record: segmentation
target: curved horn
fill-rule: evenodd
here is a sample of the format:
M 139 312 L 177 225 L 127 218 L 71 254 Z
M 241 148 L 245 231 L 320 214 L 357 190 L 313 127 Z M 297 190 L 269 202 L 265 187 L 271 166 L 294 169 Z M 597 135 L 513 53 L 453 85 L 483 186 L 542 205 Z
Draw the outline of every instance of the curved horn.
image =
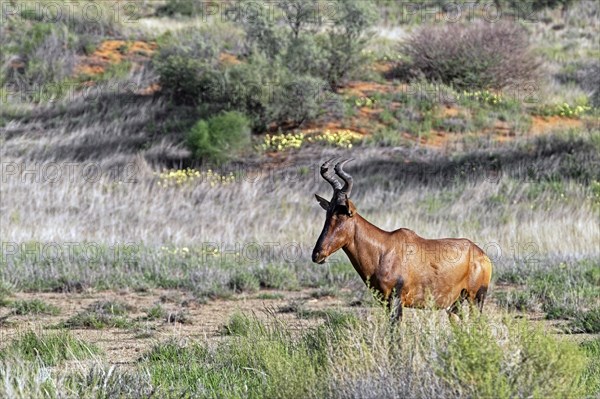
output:
M 336 174 L 341 178 L 342 178 L 345 183 L 342 189 L 340 190 L 339 194 L 344 196 L 350 197 L 351 192 L 353 184 L 353 179 L 348 173 L 343 170 L 343 166 L 347 163 L 353 160 L 355 158 L 351 158 L 342 161 L 336 164 L 335 169 Z
M 337 160 L 339 157 L 334 157 L 323 163 L 320 169 L 320 173 L 323 178 L 329 183 L 330 183 L 334 190 L 334 193 L 341 189 L 342 189 L 342 185 L 335 177 L 334 171 L 330 168 L 333 161 Z

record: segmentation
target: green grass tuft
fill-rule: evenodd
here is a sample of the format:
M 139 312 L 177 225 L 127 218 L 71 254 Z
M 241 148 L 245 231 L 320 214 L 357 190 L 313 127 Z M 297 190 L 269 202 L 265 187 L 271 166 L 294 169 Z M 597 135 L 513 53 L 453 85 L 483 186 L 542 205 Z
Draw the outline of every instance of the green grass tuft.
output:
M 58 365 L 67 360 L 80 360 L 89 358 L 99 354 L 100 350 L 96 346 L 92 345 L 72 336 L 70 332 L 66 331 L 43 333 L 37 333 L 33 331 L 29 331 L 13 340 L 4 351 L 0 354 L 0 358 L 4 360 L 11 356 L 27 361 L 33 361 L 40 360 L 45 366 L 53 366 Z
M 40 314 L 53 315 L 57 315 L 60 313 L 60 309 L 53 305 L 48 304 L 38 299 L 31 300 L 20 300 L 12 302 L 10 305 L 13 309 L 13 314 L 18 315 L 25 315 L 32 314 L 36 315 Z
M 91 305 L 85 310 L 71 317 L 60 325 L 63 327 L 72 329 L 77 328 L 105 329 L 106 328 L 130 328 L 134 326 L 134 322 L 129 319 L 126 314 L 133 309 L 130 306 L 120 302 L 106 301 L 97 301 Z

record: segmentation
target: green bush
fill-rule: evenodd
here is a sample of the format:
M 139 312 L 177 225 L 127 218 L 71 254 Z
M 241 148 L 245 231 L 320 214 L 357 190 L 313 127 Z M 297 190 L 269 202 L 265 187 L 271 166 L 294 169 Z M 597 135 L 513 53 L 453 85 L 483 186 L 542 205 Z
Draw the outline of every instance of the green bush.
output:
M 272 61 L 279 60 L 294 74 L 305 74 L 325 80 L 330 86 L 335 91 L 346 78 L 362 66 L 364 59 L 362 53 L 368 42 L 366 33 L 376 20 L 377 16 L 376 7 L 372 1 L 358 0 L 337 0 L 330 4 L 328 9 L 332 13 L 322 18 L 334 19 L 324 21 L 314 17 L 318 11 L 314 9 L 314 4 L 296 0 L 288 0 L 276 3 L 282 14 L 286 27 L 278 27 L 275 20 L 268 17 L 270 9 L 254 3 L 253 7 L 258 7 L 257 15 L 244 24 L 246 35 L 246 46 L 250 53 L 260 52 Z
M 201 6 L 203 3 L 196 2 L 188 0 L 168 0 L 166 4 L 162 5 L 156 9 L 156 15 L 161 16 L 185 16 L 189 17 L 202 14 L 202 10 Z
M 207 120 L 201 120 L 196 123 L 188 133 L 187 138 L 187 142 L 195 157 L 218 162 L 224 161 L 238 153 L 248 145 L 250 141 L 250 128 L 248 119 L 242 113 L 235 111 L 228 111 L 212 117 Z
M 237 270 L 231 277 L 229 283 L 229 288 L 235 292 L 250 292 L 250 293 L 258 291 L 259 287 L 259 281 L 257 277 L 253 275 L 250 271 L 244 270 Z
M 252 17 L 243 18 L 243 27 L 246 34 L 245 43 L 246 51 L 250 53 L 260 52 L 272 60 L 276 58 L 283 50 L 286 46 L 287 37 L 276 27 L 276 23 L 262 3 L 256 2 L 247 2 L 243 5 L 249 12 L 253 12 Z
M 376 9 L 371 1 L 357 0 L 336 0 L 334 4 L 336 18 L 328 32 L 328 39 L 323 47 L 327 57 L 326 79 L 334 91 L 338 88 L 345 78 L 360 68 L 364 61 L 362 53 L 368 42 L 366 35 L 367 31 L 377 19 Z
M 302 122 L 316 119 L 322 111 L 322 105 L 327 97 L 326 94 L 326 83 L 319 78 L 313 77 L 307 75 L 301 76 L 296 76 L 288 75 L 280 82 L 274 91 L 271 100 L 268 102 L 266 112 L 268 121 L 291 126 L 299 126 Z
M 410 58 L 410 69 L 418 76 L 422 76 L 431 81 L 441 82 L 462 89 L 499 89 L 535 78 L 539 63 L 529 47 L 527 32 L 516 24 L 507 22 L 489 23 L 478 22 L 467 25 L 457 24 L 449 24 L 438 26 L 428 26 L 420 29 L 409 38 L 402 48 L 402 52 Z
M 199 29 L 187 29 L 174 33 L 169 32 L 161 36 L 158 41 L 160 49 L 153 59 L 153 65 L 158 75 L 162 93 L 169 97 L 177 104 L 197 105 L 202 101 L 202 97 L 214 93 L 216 80 L 219 75 L 217 68 L 218 57 L 220 49 L 216 38 Z

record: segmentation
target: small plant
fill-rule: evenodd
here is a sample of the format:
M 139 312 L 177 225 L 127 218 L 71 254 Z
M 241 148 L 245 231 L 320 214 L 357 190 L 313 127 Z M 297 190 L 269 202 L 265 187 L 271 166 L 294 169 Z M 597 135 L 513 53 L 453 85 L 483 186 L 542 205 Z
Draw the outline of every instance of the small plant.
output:
M 305 135 L 302 133 L 292 134 L 291 132 L 286 134 L 271 135 L 269 134 L 265 135 L 264 141 L 261 147 L 264 151 L 285 151 L 291 149 L 297 149 L 301 147 L 304 142 Z
M 10 305 L 13 309 L 12 313 L 16 315 L 40 314 L 55 315 L 60 314 L 60 309 L 54 305 L 50 305 L 38 299 L 31 300 L 23 300 L 15 301 Z
M 580 117 L 591 109 L 591 107 L 584 105 L 570 105 L 566 103 L 555 105 L 546 105 L 539 107 L 535 108 L 531 113 L 543 116 L 560 116 L 562 117 L 576 119 Z
M 583 312 L 579 312 L 574 316 L 574 320 L 570 324 L 570 328 L 575 332 L 587 333 L 594 334 L 600 333 L 600 308 L 596 308 Z
M 476 101 L 480 103 L 494 106 L 501 105 L 505 104 L 505 99 L 499 94 L 497 94 L 488 90 L 479 90 L 472 92 L 464 90 L 461 94 L 457 94 L 457 98 L 463 105 L 466 101 L 468 103 L 469 100 Z
M 313 143 L 322 143 L 338 147 L 348 148 L 352 148 L 353 144 L 361 140 L 362 140 L 362 135 L 353 131 L 347 129 L 334 131 L 327 129 L 321 134 L 314 136 L 308 136 L 306 141 Z
M 280 266 L 272 265 L 268 265 L 265 267 L 257 270 L 256 273 L 258 279 L 261 287 L 266 288 L 292 290 L 297 289 L 299 285 L 296 274 L 290 269 Z
M 149 309 L 148 308 L 146 319 L 149 320 L 155 320 L 162 319 L 166 317 L 166 312 L 164 308 L 163 308 L 161 304 L 155 304 L 154 306 Z
M 204 183 L 208 184 L 212 187 L 219 186 L 225 186 L 234 183 L 236 179 L 232 172 L 227 175 L 223 175 L 211 169 L 204 171 L 189 168 L 184 169 L 173 170 L 157 173 L 154 176 L 158 176 L 159 180 L 157 184 L 162 187 L 176 187 L 195 184 L 200 184 Z M 175 252 L 177 252 L 178 248 L 174 248 Z
M 125 304 L 119 302 L 107 301 L 97 301 L 91 305 L 84 311 L 77 314 L 62 323 L 62 327 L 69 328 L 89 328 L 93 329 L 116 328 L 128 328 L 132 326 L 132 322 L 125 316 L 132 308 Z
M 230 279 L 229 284 L 229 288 L 235 292 L 255 292 L 259 290 L 260 284 L 258 278 L 256 277 L 250 272 L 246 270 L 237 270 Z
M 175 324 L 173 323 L 188 324 L 192 324 L 191 320 L 188 313 L 184 310 L 180 311 L 172 312 L 167 313 L 165 320 L 168 323 Z

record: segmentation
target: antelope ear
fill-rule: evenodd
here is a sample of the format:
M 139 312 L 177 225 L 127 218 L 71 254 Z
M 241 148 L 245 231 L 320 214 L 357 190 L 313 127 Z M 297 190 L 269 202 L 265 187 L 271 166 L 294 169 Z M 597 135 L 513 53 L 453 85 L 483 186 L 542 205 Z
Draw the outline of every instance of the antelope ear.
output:
M 351 217 L 356 213 L 356 208 L 352 202 L 347 198 L 346 199 L 346 206 L 348 211 L 347 212 L 348 216 Z
M 320 205 L 324 210 L 328 210 L 329 208 L 330 202 L 316 194 L 315 195 L 316 199 Z

